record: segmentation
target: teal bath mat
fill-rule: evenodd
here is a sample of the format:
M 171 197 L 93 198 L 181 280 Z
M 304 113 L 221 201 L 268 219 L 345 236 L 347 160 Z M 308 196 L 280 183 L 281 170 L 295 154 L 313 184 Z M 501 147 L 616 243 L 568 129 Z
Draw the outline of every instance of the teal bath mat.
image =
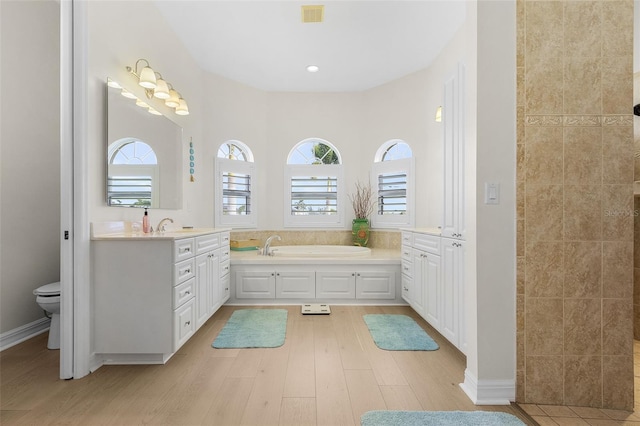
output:
M 368 327 L 374 341 L 379 348 L 387 350 L 415 350 L 430 351 L 439 349 L 438 344 L 411 318 L 404 315 L 382 314 L 366 314 L 363 318 Z
M 361 416 L 361 426 L 423 426 L 427 425 L 448 426 L 462 426 L 466 425 L 481 426 L 521 426 L 525 424 L 515 416 L 507 413 L 499 412 L 469 411 L 435 411 L 431 412 L 425 411 L 369 411 Z
M 270 348 L 282 346 L 285 340 L 287 317 L 288 311 L 283 309 L 242 309 L 234 312 L 229 319 L 214 341 L 211 347 L 218 348 Z

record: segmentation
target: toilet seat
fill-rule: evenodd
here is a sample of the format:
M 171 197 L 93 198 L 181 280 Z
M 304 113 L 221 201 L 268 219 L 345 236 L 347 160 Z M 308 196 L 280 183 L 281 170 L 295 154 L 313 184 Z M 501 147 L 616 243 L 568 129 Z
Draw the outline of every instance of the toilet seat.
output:
M 48 284 L 44 285 L 34 290 L 33 289 L 33 294 L 39 297 L 51 297 L 60 296 L 61 290 L 61 286 L 60 282 L 55 282 Z

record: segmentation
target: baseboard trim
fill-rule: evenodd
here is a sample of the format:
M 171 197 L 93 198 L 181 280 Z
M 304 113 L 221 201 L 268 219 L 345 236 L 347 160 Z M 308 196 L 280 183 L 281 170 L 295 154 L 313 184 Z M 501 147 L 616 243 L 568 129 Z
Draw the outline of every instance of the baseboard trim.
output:
M 465 371 L 465 381 L 459 385 L 475 405 L 509 405 L 515 401 L 515 380 L 478 380 L 467 368 Z
M 50 319 L 44 317 L 40 319 L 1 334 L 0 337 L 0 352 L 45 332 L 49 329 Z

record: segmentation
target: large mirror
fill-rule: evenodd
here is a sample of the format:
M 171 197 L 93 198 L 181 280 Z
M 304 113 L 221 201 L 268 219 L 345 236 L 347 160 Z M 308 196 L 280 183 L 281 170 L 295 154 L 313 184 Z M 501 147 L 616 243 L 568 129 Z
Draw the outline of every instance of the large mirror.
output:
M 129 207 L 143 207 L 169 209 L 182 209 L 182 129 L 173 121 L 142 104 L 146 100 L 137 98 L 112 80 L 108 78 L 107 89 L 107 156 L 106 200 L 108 206 Z

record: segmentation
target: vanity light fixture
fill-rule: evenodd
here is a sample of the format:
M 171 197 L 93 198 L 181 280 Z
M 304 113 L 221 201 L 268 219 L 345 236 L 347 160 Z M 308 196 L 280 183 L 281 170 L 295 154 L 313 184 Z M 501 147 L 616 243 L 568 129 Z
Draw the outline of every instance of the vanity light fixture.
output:
M 172 87 L 170 87 L 169 92 L 170 97 L 165 100 L 165 105 L 172 108 L 177 108 L 179 105 L 180 94 Z
M 127 66 L 126 70 L 138 79 L 138 84 L 145 89 L 145 93 L 148 99 L 156 98 L 164 100 L 165 105 L 175 109 L 175 113 L 179 115 L 189 115 L 188 107 L 186 102 L 178 92 L 174 89 L 170 83 L 166 82 L 160 73 L 153 70 L 150 66 L 149 62 L 145 59 L 138 59 L 133 67 Z M 139 72 L 139 68 L 141 61 L 143 66 Z M 123 90 L 122 95 L 126 96 Z
M 180 96 L 179 100 L 179 104 L 177 108 L 176 106 L 175 112 L 176 114 L 181 115 L 187 115 L 189 114 L 188 107 L 186 101 L 182 98 Z
M 441 122 L 442 120 L 442 106 L 438 106 L 436 110 L 435 119 L 436 122 Z
M 153 96 L 159 99 L 167 99 L 170 97 L 168 85 L 166 81 L 162 78 L 161 74 L 156 72 L 157 77 L 156 82 L 156 86 L 153 93 Z

